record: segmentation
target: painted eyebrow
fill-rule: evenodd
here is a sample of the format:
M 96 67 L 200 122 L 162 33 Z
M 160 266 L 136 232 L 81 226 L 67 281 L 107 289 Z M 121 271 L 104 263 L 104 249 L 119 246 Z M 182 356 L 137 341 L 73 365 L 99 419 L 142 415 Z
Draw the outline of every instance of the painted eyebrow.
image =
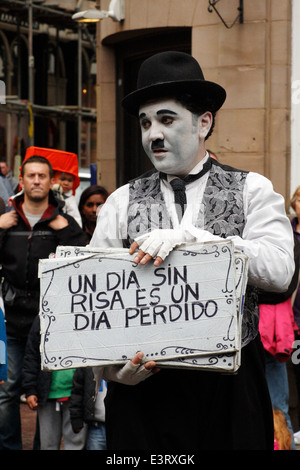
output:
M 156 115 L 166 114 L 177 115 L 177 113 L 171 110 L 165 109 L 164 109 L 157 111 Z M 141 119 L 145 117 L 146 117 L 146 113 L 141 113 L 139 117 L 139 119 Z
M 161 109 L 163 110 L 159 110 L 157 113 L 157 115 L 164 114 L 168 114 L 177 115 L 177 113 L 171 110 L 165 109 Z

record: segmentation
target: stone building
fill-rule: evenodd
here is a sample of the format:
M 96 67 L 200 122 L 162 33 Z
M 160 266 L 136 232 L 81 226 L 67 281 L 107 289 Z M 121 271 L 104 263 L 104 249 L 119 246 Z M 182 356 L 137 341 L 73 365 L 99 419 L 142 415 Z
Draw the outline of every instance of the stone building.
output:
M 256 171 L 270 178 L 276 188 L 287 200 L 300 181 L 299 136 L 300 112 L 298 108 L 300 84 L 300 58 L 297 25 L 300 20 L 299 0 L 98 0 L 91 1 L 71 0 L 58 1 L 49 0 L 0 0 L 0 79 L 6 83 L 7 105 L 0 104 L 0 159 L 4 156 L 13 164 L 14 157 L 30 144 L 52 146 L 77 153 L 81 167 L 89 167 L 89 163 L 97 163 L 98 181 L 111 191 L 149 168 L 149 162 L 141 147 L 137 122 L 122 111 L 121 98 L 135 88 L 139 66 L 145 58 L 157 52 L 171 49 L 189 52 L 197 58 L 201 65 L 206 79 L 218 82 L 227 90 L 227 100 L 217 116 L 216 127 L 206 145 L 218 155 L 220 161 L 244 169 Z M 71 17 L 76 11 L 96 9 L 108 11 L 112 4 L 124 4 L 124 20 L 116 21 L 109 17 L 96 23 L 79 25 Z M 31 30 L 29 23 L 29 8 L 31 4 L 33 16 Z
M 96 160 L 96 54 L 95 27 L 83 28 L 71 19 L 78 3 L 76 0 L 66 0 L 58 2 L 51 0 L 0 0 L 0 78 L 5 97 L 0 100 L 0 158 L 6 160 L 18 176 L 18 168 L 28 146 L 32 145 L 55 148 L 77 153 L 81 167 L 85 167 Z M 96 2 L 80 1 L 81 7 L 92 8 Z
M 205 0 L 125 0 L 125 20 L 118 22 L 106 19 L 98 23 L 98 84 L 97 103 L 98 119 L 97 128 L 98 144 L 97 157 L 99 165 L 100 180 L 108 185 L 110 190 L 147 169 L 147 162 L 140 147 L 136 122 L 124 115 L 120 105 L 121 98 L 135 87 L 136 74 L 140 63 L 151 54 L 164 50 L 173 49 L 189 52 L 197 58 L 202 67 L 206 79 L 218 82 L 227 90 L 227 100 L 217 116 L 216 126 L 212 136 L 207 142 L 207 146 L 217 154 L 221 162 L 241 168 L 256 171 L 271 179 L 276 190 L 288 198 L 294 189 L 291 185 L 291 94 L 292 14 L 293 0 L 220 0 L 216 2 Z M 98 8 L 105 10 L 109 9 L 110 0 L 96 1 Z M 243 7 L 242 23 L 239 17 L 234 25 L 241 3 Z M 213 2 L 219 14 L 211 6 Z M 300 184 L 300 168 L 298 180 Z M 297 184 L 294 178 L 293 185 Z

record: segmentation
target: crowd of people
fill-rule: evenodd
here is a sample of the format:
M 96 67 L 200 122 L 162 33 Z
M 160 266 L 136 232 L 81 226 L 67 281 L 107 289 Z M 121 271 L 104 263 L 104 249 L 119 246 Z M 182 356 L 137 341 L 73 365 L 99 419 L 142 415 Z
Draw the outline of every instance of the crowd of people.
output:
M 65 449 L 147 450 L 165 452 L 194 450 L 293 450 L 297 441 L 297 429 L 293 429 L 289 415 L 289 390 L 286 365 L 292 356 L 300 325 L 299 263 L 300 219 L 300 187 L 296 190 L 291 202 L 295 217 L 290 220 L 286 213 L 284 198 L 275 192 L 270 181 L 261 175 L 222 164 L 204 145 L 214 129 L 217 112 L 225 102 L 226 92 L 220 85 L 206 80 L 197 61 L 189 54 L 170 51 L 153 55 L 141 65 L 136 90 L 125 97 L 122 103 L 125 110 L 139 120 L 143 148 L 153 165 L 153 170 L 131 181 L 110 194 L 103 187 L 91 186 L 82 193 L 77 207 L 74 196 L 75 174 L 52 164 L 45 156 L 33 155 L 23 161 L 19 186 L 5 199 L 0 222 L 0 263 L 2 267 L 3 312 L 6 322 L 7 359 L 0 368 L 0 449 L 21 449 L 20 395 L 24 392 L 29 408 L 37 410 L 35 449 L 60 449 L 62 435 Z M 226 238 L 232 240 L 236 249 L 249 257 L 248 283 L 241 322 L 241 364 L 236 374 L 179 368 L 159 368 L 155 361 L 144 359 L 142 350 L 123 365 L 50 371 L 40 370 L 39 286 L 37 272 L 38 260 L 49 256 L 60 245 L 89 246 L 93 248 L 128 248 L 135 264 L 160 266 L 172 250 L 187 243 L 218 242 Z M 300 366 L 294 362 L 294 372 L 300 398 Z M 287 433 L 283 439 L 283 426 Z
M 73 369 L 53 372 L 41 371 L 40 359 L 39 296 L 38 263 L 39 259 L 46 258 L 53 253 L 58 245 L 70 245 L 83 246 L 87 244 L 95 227 L 98 212 L 108 196 L 107 190 L 100 185 L 92 185 L 82 192 L 78 208 L 72 192 L 74 177 L 72 173 L 55 171 L 50 161 L 43 156 L 32 155 L 24 161 L 21 170 L 20 185 L 15 186 L 3 206 L 0 223 L 0 254 L 2 269 L 2 296 L 4 304 L 1 310 L 1 338 L 2 344 L 0 360 L 0 449 L 22 450 L 20 410 L 20 396 L 25 393 L 28 406 L 33 410 L 38 409 L 35 438 L 33 444 L 33 449 L 50 450 L 59 450 L 63 439 L 65 450 L 98 449 L 106 449 L 104 400 L 106 387 L 104 382 L 100 385 L 95 402 L 95 382 L 91 374 L 83 375 Z

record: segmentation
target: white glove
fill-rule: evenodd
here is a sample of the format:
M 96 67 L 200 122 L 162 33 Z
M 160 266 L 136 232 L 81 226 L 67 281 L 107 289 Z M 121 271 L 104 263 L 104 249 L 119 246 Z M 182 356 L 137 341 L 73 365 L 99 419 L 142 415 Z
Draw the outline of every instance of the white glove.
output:
M 135 239 L 136 243 L 139 245 L 139 249 L 145 253 L 149 254 L 153 258 L 160 257 L 164 260 L 169 253 L 176 247 L 186 242 L 185 237 L 185 232 L 180 228 L 178 229 L 156 229 L 153 231 L 140 236 Z
M 130 248 L 130 252 L 132 255 L 138 246 L 141 253 L 136 255 L 133 261 L 136 263 L 140 262 L 144 264 L 149 261 L 149 259 L 143 263 L 143 252 L 147 256 L 155 259 L 154 264 L 158 266 L 168 255 L 173 249 L 183 244 L 194 243 L 202 243 L 206 241 L 221 240 L 221 238 L 216 236 L 205 230 L 197 228 L 190 224 L 189 226 L 181 227 L 177 229 L 158 229 L 140 236 L 135 239 Z M 161 261 L 157 264 L 157 258 L 161 258 Z
M 150 376 L 154 374 L 151 369 L 146 369 L 143 364 L 135 364 L 134 365 L 132 361 L 128 361 L 124 366 L 105 366 L 103 372 L 102 378 L 107 381 L 112 381 L 121 383 L 127 385 L 136 385 Z

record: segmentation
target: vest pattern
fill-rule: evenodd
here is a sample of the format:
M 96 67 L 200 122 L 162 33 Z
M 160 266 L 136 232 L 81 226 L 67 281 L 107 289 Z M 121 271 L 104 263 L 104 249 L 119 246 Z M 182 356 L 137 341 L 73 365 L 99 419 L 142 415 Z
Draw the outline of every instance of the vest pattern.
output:
M 233 168 L 221 165 L 217 162 L 212 161 L 212 169 L 209 174 L 196 224 L 197 228 L 203 228 L 213 234 L 224 238 L 235 235 L 242 236 L 245 223 L 245 218 L 243 202 L 243 191 L 248 172 L 237 170 Z M 147 233 L 155 229 L 161 229 L 172 228 L 172 222 L 167 210 L 163 196 L 160 190 L 160 180 L 158 172 L 154 171 L 133 180 L 129 185 L 128 237 L 124 245 L 128 247 L 137 236 Z M 258 330 L 259 311 L 258 306 L 258 293 L 256 288 L 248 285 L 244 304 L 242 326 L 242 347 L 247 344 L 256 337 Z
M 166 207 L 163 195 L 160 190 L 159 172 L 154 172 L 150 172 L 130 182 L 129 197 L 128 222 L 128 239 L 125 243 L 125 246 L 129 246 L 137 236 L 147 233 L 156 229 L 174 228 L 172 222 Z

